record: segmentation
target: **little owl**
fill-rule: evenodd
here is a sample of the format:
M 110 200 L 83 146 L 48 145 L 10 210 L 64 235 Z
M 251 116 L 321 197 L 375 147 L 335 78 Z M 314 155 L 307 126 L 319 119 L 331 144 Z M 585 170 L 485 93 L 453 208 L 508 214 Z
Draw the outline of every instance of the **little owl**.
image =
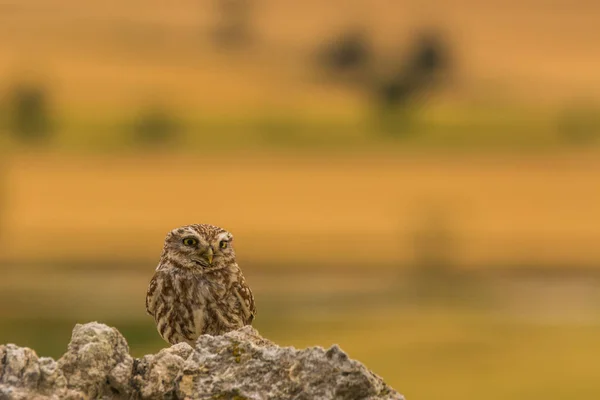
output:
M 171 344 L 186 342 L 193 344 L 199 335 L 204 334 L 218 335 L 251 324 L 256 313 L 253 295 L 246 282 L 236 261 L 232 244 L 233 236 L 222 228 L 205 224 L 195 224 L 175 229 L 167 234 L 159 263 L 149 285 L 146 298 L 146 308 L 148 313 L 154 317 L 160 336 Z

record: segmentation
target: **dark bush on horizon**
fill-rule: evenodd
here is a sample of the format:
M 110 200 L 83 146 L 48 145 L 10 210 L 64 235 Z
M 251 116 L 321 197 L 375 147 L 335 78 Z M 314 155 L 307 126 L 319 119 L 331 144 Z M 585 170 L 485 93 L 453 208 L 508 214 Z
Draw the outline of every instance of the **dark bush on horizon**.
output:
M 28 142 L 44 140 L 48 138 L 53 131 L 49 96 L 46 89 L 41 85 L 33 83 L 18 83 L 9 89 L 7 99 L 8 123 L 10 132 L 19 140 Z
M 181 127 L 174 116 L 165 108 L 161 106 L 156 105 L 145 108 L 141 111 L 133 125 L 133 132 L 135 143 L 143 145 L 152 145 L 163 144 L 173 142 L 180 132 Z

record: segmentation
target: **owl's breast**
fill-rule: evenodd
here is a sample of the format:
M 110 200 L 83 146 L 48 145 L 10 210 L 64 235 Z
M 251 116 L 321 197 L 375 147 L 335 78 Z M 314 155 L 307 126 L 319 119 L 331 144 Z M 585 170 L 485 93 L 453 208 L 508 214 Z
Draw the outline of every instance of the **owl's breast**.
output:
M 218 335 L 244 326 L 246 320 L 244 308 L 240 303 L 240 298 L 236 289 L 232 286 L 232 282 L 226 279 L 210 279 L 206 276 L 190 273 L 186 271 L 175 273 L 166 278 L 158 289 L 160 293 L 158 302 L 160 311 L 155 317 L 162 336 L 170 342 L 175 343 L 181 341 L 192 343 L 202 334 L 209 334 Z

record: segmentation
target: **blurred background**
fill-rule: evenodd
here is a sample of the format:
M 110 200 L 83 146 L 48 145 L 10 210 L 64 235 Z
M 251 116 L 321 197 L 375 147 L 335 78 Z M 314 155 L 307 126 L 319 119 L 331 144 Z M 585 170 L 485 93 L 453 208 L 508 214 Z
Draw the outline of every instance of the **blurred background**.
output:
M 180 225 L 203 222 L 223 226 L 234 234 L 238 259 L 258 301 L 257 329 L 266 337 L 284 346 L 340 345 L 410 399 L 567 399 L 600 396 L 597 361 L 600 356 L 600 47 L 598 36 L 600 3 L 583 0 L 450 0 L 389 0 L 317 1 L 261 0 L 85 1 L 0 0 L 0 343 L 10 342 L 35 348 L 39 355 L 57 357 L 65 351 L 73 324 L 97 320 L 120 328 L 136 357 L 165 347 L 144 307 L 146 288 L 157 263 L 165 233 Z

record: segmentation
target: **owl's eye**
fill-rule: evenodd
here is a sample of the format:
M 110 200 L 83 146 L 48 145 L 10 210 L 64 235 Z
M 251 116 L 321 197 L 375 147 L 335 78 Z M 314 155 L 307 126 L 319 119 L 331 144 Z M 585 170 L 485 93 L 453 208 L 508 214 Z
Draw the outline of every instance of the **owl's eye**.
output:
M 190 237 L 191 238 L 187 238 L 183 239 L 183 244 L 187 246 L 194 246 L 198 244 L 198 240 Z
M 222 240 L 221 242 L 220 240 L 219 246 L 222 250 L 223 249 L 227 248 L 228 244 L 228 241 L 224 240 Z

